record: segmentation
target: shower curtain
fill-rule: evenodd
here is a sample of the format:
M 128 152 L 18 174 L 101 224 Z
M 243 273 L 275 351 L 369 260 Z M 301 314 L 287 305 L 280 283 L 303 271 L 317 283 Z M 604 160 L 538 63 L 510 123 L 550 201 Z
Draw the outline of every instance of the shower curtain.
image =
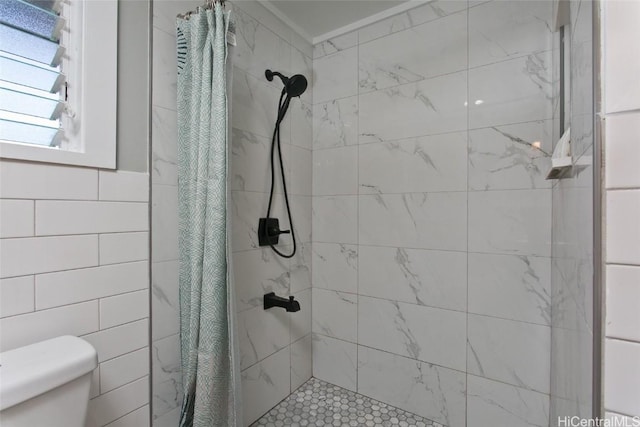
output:
M 228 156 L 228 50 L 226 38 L 230 23 L 230 14 L 217 1 L 212 8 L 201 8 L 186 18 L 177 20 L 177 46 L 178 76 L 177 83 L 179 194 L 179 230 L 180 272 L 179 277 L 183 400 L 180 427 L 236 426 L 242 425 L 241 416 L 239 369 L 234 317 L 235 313 L 231 274 L 227 206 L 229 195 L 227 182 Z

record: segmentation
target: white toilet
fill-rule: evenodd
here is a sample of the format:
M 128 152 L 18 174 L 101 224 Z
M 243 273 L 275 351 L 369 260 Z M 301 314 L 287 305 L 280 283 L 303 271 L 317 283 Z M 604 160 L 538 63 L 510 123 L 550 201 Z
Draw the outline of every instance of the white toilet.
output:
M 0 426 L 5 427 L 84 427 L 90 390 L 92 371 L 97 367 L 97 355 L 95 349 L 87 342 L 79 338 L 71 336 L 63 336 L 1 353 L 0 354 Z

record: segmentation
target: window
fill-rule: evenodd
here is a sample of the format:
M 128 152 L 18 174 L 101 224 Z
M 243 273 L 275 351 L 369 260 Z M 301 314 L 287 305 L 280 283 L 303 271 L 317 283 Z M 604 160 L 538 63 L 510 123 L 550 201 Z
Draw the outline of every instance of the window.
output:
M 110 168 L 115 168 L 117 66 L 117 0 L 87 1 L 79 0 L 0 0 L 0 157 Z

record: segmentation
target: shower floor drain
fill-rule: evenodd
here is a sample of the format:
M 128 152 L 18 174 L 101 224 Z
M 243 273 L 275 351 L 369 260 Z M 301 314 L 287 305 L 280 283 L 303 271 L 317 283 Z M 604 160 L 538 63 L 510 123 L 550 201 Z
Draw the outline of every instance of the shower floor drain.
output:
M 392 406 L 317 379 L 312 378 L 304 384 L 252 425 L 252 427 L 258 426 L 277 427 L 320 426 L 331 426 L 374 427 L 385 426 L 420 427 L 432 426 L 437 427 L 442 427 L 442 425 Z

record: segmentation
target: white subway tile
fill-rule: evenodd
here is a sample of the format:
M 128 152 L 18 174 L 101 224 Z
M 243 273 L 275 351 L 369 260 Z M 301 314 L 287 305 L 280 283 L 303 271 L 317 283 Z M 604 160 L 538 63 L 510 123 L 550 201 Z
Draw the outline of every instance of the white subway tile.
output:
M 92 344 L 97 351 L 99 363 L 144 347 L 148 345 L 148 319 L 141 320 L 90 334 L 83 337 L 86 341 Z M 96 309 L 96 322 L 97 320 L 97 307 Z
M 100 372 L 100 392 L 103 394 L 145 376 L 149 375 L 149 348 L 147 347 L 141 349 L 110 360 L 100 364 L 99 368 Z
M 103 426 L 145 405 L 149 402 L 149 378 L 148 376 L 102 395 L 90 401 L 87 420 L 86 427 L 98 427 Z
M 135 232 L 133 233 L 118 233 L 102 234 L 99 238 L 100 260 L 101 265 L 144 260 L 148 259 L 149 255 L 149 232 Z
M 85 303 L 72 305 L 5 318 L 0 320 L 0 329 L 2 333 L 0 337 L 0 352 L 2 352 L 62 335 L 70 335 L 79 336 L 99 330 L 98 309 L 98 301 L 91 301 Z
M 7 317 L 30 312 L 34 310 L 34 276 L 24 276 L 0 280 L 0 317 Z
M 48 235 L 81 234 L 138 231 L 148 231 L 148 203 L 105 202 L 83 201 L 36 201 L 36 235 Z
M 99 200 L 122 201 L 130 201 L 145 202 L 149 200 L 149 175 L 145 173 L 141 173 L 121 171 L 99 171 Z
M 49 272 L 78 268 L 89 267 L 98 265 L 98 235 L 87 235 L 85 236 L 63 236 L 28 238 L 8 239 L 0 239 L 0 277 L 10 277 Z
M 631 266 L 609 265 L 606 269 L 606 336 L 640 342 L 640 266 L 636 267 Z
M 100 328 L 105 329 L 122 324 L 149 317 L 149 301 L 148 290 L 144 290 L 133 292 L 106 298 L 100 300 Z
M 640 190 L 617 190 L 607 192 L 606 209 L 606 254 L 607 262 L 611 263 L 630 264 L 640 265 L 640 222 L 639 218 L 640 210 Z
M 605 65 L 604 84 L 606 93 L 605 100 L 605 108 L 607 113 L 636 109 L 640 108 L 640 84 L 638 84 L 638 75 L 640 75 L 640 57 L 637 53 L 636 41 L 640 39 L 640 27 L 637 23 L 640 19 L 640 1 L 607 1 L 603 3 L 604 11 L 603 16 L 605 32 L 603 52 Z
M 606 175 L 605 183 L 607 188 L 636 188 L 640 187 L 640 167 L 638 166 L 640 161 L 640 111 L 635 113 L 609 116 L 606 119 L 606 135 L 605 139 L 606 159 L 606 165 L 605 169 Z
M 38 199 L 55 199 L 94 200 L 98 198 L 98 171 L 94 169 L 61 166 L 38 163 L 31 163 L 7 161 L 1 161 L 0 166 L 0 197 L 5 198 Z
M 98 367 L 93 370 L 92 375 L 90 389 L 90 399 L 92 399 L 100 395 L 100 378 L 99 371 L 100 373 L 99 367 Z
M 34 236 L 34 202 L 30 200 L 6 200 L 0 200 L 0 238 Z
M 134 263 L 118 264 L 85 269 L 80 269 L 40 275 L 36 276 L 36 309 L 42 309 L 89 300 L 110 296 L 147 288 L 148 284 L 148 263 L 143 261 Z
M 150 426 L 150 410 L 149 405 L 146 405 L 124 416 L 113 422 L 108 424 L 106 427 L 141 427 Z
M 605 407 L 612 411 L 625 414 L 640 414 L 640 343 L 635 343 L 611 339 L 605 339 L 605 384 L 604 389 L 605 403 Z

